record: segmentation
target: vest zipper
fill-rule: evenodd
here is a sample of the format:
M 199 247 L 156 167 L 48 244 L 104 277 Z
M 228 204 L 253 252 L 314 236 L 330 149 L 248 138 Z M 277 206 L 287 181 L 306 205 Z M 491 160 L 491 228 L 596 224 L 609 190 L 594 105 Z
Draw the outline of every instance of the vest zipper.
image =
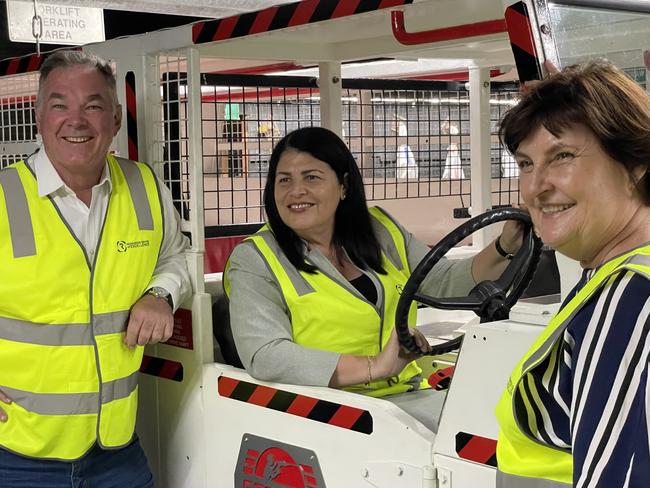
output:
M 94 329 L 94 303 L 93 299 L 94 285 L 95 268 L 101 245 L 107 217 L 112 199 L 110 193 L 103 218 L 102 225 L 98 237 L 90 273 L 90 279 L 89 296 L 91 337 L 93 341 L 98 379 L 98 410 L 96 426 L 96 441 L 99 446 L 102 446 L 100 435 L 101 409 L 102 403 L 103 384 L 98 347 Z

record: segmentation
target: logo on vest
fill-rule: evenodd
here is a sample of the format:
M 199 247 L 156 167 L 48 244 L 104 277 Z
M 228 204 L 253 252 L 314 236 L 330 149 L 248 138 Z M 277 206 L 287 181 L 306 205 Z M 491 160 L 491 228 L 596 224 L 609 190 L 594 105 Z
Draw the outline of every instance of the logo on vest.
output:
M 395 286 L 396 290 L 399 295 L 402 295 L 403 290 L 403 286 L 400 284 L 396 284 Z
M 123 253 L 130 249 L 136 248 L 149 247 L 149 240 L 145 240 L 128 242 L 121 240 L 117 241 L 117 252 Z

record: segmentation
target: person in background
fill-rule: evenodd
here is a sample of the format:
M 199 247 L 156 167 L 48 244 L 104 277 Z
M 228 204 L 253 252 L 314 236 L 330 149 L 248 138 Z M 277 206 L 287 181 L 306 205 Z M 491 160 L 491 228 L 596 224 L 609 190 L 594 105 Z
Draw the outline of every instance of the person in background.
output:
M 396 134 L 399 143 L 397 148 L 396 159 L 396 178 L 417 181 L 419 173 L 419 168 L 410 145 L 408 143 L 408 133 L 406 120 L 403 116 L 397 116 L 393 126 L 392 131 Z
M 122 112 L 117 100 L 116 83 L 110 64 L 96 56 L 79 51 L 59 51 L 49 56 L 41 67 L 36 109 L 36 124 L 43 143 L 39 152 L 0 171 L 0 401 L 0 485 L 14 488 L 37 487 L 153 487 L 153 479 L 135 432 L 139 371 L 144 345 L 167 340 L 173 331 L 173 311 L 191 294 L 189 279 L 183 252 L 188 242 L 180 232 L 180 222 L 169 193 L 147 165 L 108 155 L 109 146 L 120 128 Z
M 306 126 L 282 138 L 272 152 L 264 196 L 267 225 L 237 246 L 229 257 L 224 276 L 224 289 L 230 300 L 230 318 L 234 340 L 243 365 L 252 376 L 262 380 L 340 388 L 377 397 L 386 396 L 435 430 L 444 395 L 431 390 L 414 360 L 416 355 L 404 353 L 398 342 L 393 323 L 400 293 L 411 272 L 430 249 L 418 241 L 385 211 L 377 207 L 368 209 L 359 168 L 346 144 L 334 133 L 324 128 Z M 429 276 L 424 285 L 426 292 L 438 296 L 466 295 L 477 281 L 497 278 L 508 263 L 507 257 L 521 246 L 521 231 L 517 223 L 508 222 L 501 237 L 472 259 L 453 261 L 443 259 Z M 430 350 L 426 339 L 413 328 L 416 342 L 423 352 Z M 413 305 L 410 325 L 414 325 L 416 309 Z M 425 395 L 429 401 L 415 401 Z
M 558 252 L 580 262 L 584 273 L 557 313 L 513 371 L 497 408 L 500 431 L 497 449 L 499 487 L 574 487 L 579 488 L 648 487 L 650 482 L 650 454 L 648 414 L 650 403 L 648 368 L 650 344 L 650 98 L 644 90 L 613 65 L 601 62 L 569 67 L 528 88 L 519 104 L 506 113 L 499 132 L 503 143 L 514 156 L 520 169 L 521 194 L 541 239 Z

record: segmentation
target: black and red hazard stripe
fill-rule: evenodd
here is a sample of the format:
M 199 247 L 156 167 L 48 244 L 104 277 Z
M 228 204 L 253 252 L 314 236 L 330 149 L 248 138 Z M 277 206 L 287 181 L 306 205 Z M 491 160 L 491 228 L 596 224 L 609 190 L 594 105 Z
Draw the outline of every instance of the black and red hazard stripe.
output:
M 19 57 L 0 60 L 0 76 L 5 76 L 9 75 L 22 74 L 37 71 L 46 59 L 56 51 L 56 50 L 48 52 L 40 54 L 40 56 L 35 54 Z M 81 47 L 69 47 L 68 50 L 81 50 Z
M 455 437 L 455 448 L 456 452 L 460 458 L 495 467 L 497 466 L 496 450 L 497 440 L 463 432 L 458 432 Z
M 4 60 L 0 60 L 0 76 L 20 74 L 37 71 L 39 69 L 43 62 L 49 54 L 49 53 L 40 56 L 34 55 L 6 59 Z
M 214 20 L 195 23 L 192 27 L 192 33 L 193 43 L 198 44 L 236 38 L 291 27 L 383 9 L 402 5 L 411 4 L 414 0 L 304 0 L 302 1 L 268 8 L 260 11 Z
M 128 155 L 129 159 L 136 161 L 138 160 L 138 144 L 137 121 L 136 85 L 134 72 L 127 71 L 125 78 L 125 97 L 127 109 L 127 123 L 128 149 Z
M 542 78 L 541 65 L 534 41 L 528 8 L 524 2 L 520 1 L 510 6 L 506 9 L 505 16 L 506 23 L 511 45 L 520 81 L 524 82 L 532 80 L 537 80 Z
M 221 396 L 271 409 L 365 434 L 371 434 L 373 430 L 373 419 L 368 411 L 319 399 L 244 381 L 224 376 L 218 378 L 218 391 Z
M 144 355 L 139 372 L 146 374 L 179 382 L 183 382 L 183 365 L 179 362 L 174 361 L 152 356 Z

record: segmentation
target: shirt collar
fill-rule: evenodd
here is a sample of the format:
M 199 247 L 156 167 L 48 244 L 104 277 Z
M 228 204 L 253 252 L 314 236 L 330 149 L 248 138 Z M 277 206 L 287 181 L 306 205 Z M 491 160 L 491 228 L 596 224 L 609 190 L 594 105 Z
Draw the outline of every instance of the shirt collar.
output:
M 42 148 L 33 156 L 33 168 L 37 180 L 39 197 L 44 197 L 50 195 L 63 188 L 66 193 L 74 193 L 64 182 L 49 159 L 44 148 Z M 107 185 L 110 192 L 112 185 L 108 163 L 106 162 L 101 175 L 100 180 L 96 187 Z

